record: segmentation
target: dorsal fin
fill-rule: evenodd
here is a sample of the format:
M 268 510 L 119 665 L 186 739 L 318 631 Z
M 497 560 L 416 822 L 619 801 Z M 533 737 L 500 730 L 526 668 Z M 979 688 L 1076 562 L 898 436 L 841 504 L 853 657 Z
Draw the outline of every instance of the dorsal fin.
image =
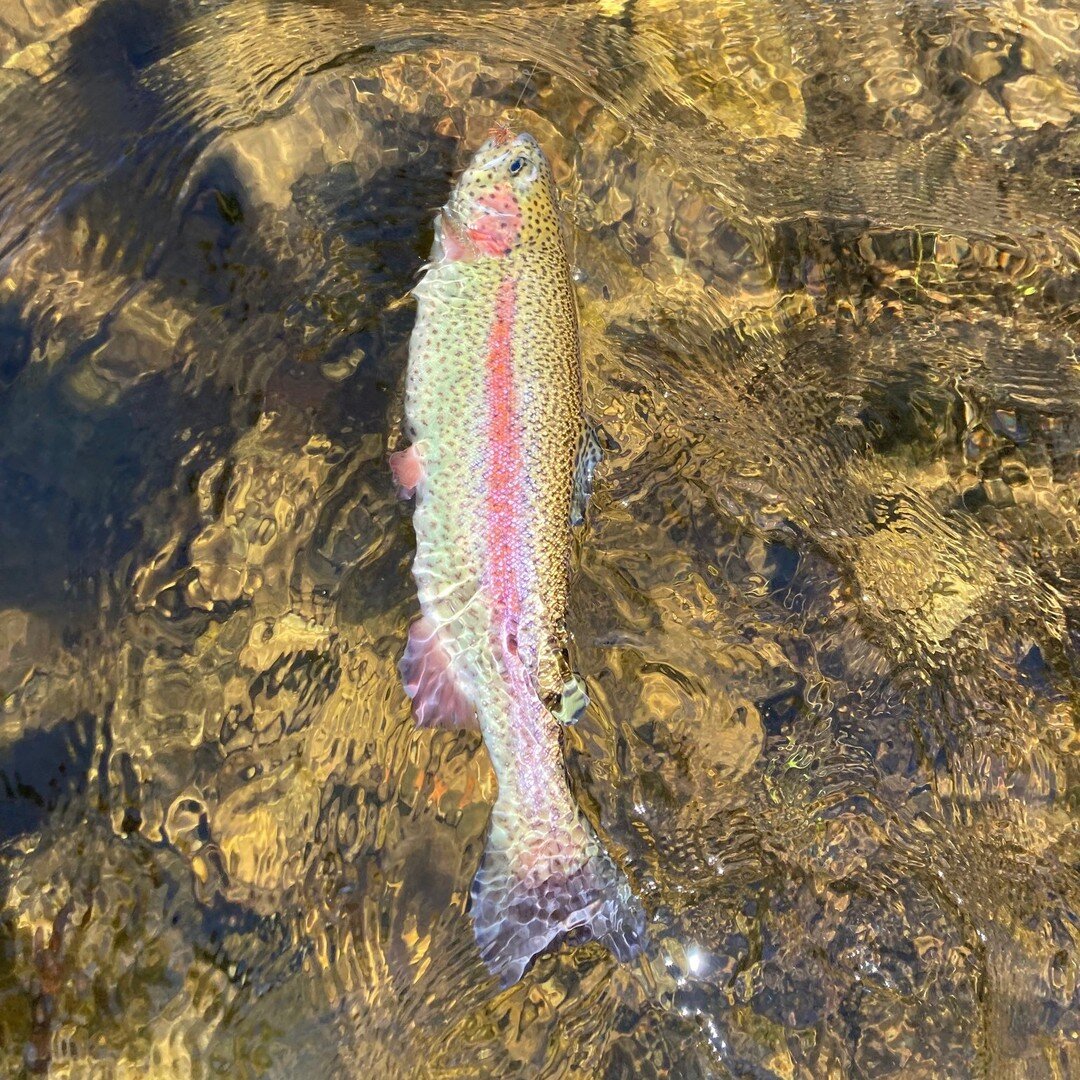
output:
M 586 420 L 579 444 L 575 461 L 573 491 L 571 509 L 571 525 L 578 526 L 584 523 L 585 513 L 592 490 L 593 477 L 596 467 L 602 456 L 602 448 L 594 426 Z

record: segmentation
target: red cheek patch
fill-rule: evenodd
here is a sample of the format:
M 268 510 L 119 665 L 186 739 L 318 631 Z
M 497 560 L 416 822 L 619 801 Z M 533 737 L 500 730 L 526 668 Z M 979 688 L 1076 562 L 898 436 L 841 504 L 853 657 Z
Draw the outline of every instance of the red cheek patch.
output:
M 500 184 L 489 193 L 478 197 L 474 202 L 480 211 L 476 219 L 467 228 L 468 237 L 479 250 L 485 254 L 496 257 L 508 254 L 520 235 L 522 224 L 521 210 L 516 198 L 509 186 Z

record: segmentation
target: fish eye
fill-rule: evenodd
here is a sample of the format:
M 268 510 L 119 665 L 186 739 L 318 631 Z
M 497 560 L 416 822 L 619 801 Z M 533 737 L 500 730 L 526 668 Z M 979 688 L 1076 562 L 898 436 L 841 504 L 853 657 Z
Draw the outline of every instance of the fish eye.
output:
M 526 159 L 523 157 L 517 157 L 509 164 L 509 171 L 511 175 L 517 175 L 526 164 Z

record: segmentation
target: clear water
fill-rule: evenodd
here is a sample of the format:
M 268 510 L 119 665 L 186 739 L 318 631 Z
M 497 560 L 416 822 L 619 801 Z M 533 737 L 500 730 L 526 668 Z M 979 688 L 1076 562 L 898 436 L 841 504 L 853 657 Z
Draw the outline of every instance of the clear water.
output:
M 1080 225 L 1080 16 L 1072 3 L 611 0 L 534 5 L 183 0 L 6 0 L 0 27 L 0 1074 L 64 1077 L 1064 1077 L 1080 1071 L 1080 660 Z M 398 437 L 413 284 L 453 174 L 493 121 L 508 115 L 547 148 L 565 194 L 583 317 L 587 403 L 617 446 L 602 465 L 572 589 L 573 656 L 595 705 L 567 741 L 572 785 L 650 908 L 653 951 L 639 966 L 621 968 L 599 947 L 560 950 L 505 993 L 482 970 L 463 910 L 494 787 L 476 736 L 414 730 L 394 666 L 414 611 L 409 510 L 396 501 L 384 460 Z

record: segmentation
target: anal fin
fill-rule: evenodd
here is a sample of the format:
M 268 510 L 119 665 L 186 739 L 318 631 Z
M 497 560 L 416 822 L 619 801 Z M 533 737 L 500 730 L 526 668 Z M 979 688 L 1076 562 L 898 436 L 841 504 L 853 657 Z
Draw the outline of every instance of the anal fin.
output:
M 406 693 L 412 701 L 415 720 L 420 727 L 444 727 L 452 729 L 477 729 L 475 706 L 454 672 L 450 657 L 443 643 L 438 625 L 426 617 L 421 617 L 410 625 L 408 640 L 399 668 Z

